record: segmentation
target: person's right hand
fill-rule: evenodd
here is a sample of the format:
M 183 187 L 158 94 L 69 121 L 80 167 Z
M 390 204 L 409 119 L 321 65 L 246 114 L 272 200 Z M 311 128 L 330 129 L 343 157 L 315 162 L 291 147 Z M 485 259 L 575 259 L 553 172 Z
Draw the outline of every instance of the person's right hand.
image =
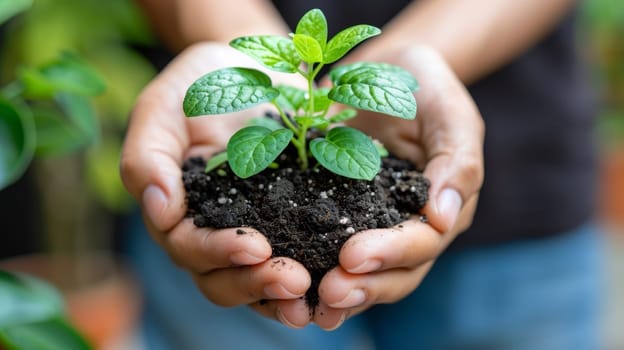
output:
M 138 99 L 131 117 L 121 159 L 121 174 L 124 184 L 141 206 L 145 223 L 154 240 L 163 248 L 177 265 L 189 271 L 198 287 L 209 300 L 220 306 L 249 305 L 263 315 L 280 320 L 296 327 L 306 325 L 309 321 L 307 307 L 301 298 L 310 286 L 310 275 L 301 263 L 283 257 L 278 265 L 271 258 L 272 251 L 267 239 L 256 231 L 246 228 L 247 234 L 236 234 L 236 228 L 222 229 L 196 228 L 190 218 L 185 218 L 186 207 L 181 168 L 182 161 L 192 155 L 209 156 L 224 149 L 229 137 L 241 127 L 245 118 L 261 115 L 263 108 L 221 116 L 186 118 L 181 110 L 184 94 L 192 82 L 210 71 L 227 66 L 257 67 L 257 63 L 224 44 L 204 43 L 189 47 L 146 87 Z M 273 81 L 292 79 L 292 75 L 273 74 Z

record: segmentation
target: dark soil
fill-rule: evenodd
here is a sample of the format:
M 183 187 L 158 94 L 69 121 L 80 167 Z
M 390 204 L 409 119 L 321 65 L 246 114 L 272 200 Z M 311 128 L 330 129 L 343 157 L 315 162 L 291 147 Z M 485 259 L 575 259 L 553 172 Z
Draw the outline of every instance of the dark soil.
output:
M 221 228 L 232 227 L 253 227 L 266 235 L 273 249 L 273 257 L 286 256 L 301 262 L 311 274 L 313 284 L 304 298 L 311 309 L 318 304 L 318 286 L 323 275 L 338 264 L 338 256 L 343 243 L 355 233 L 367 229 L 391 227 L 407 220 L 410 215 L 420 213 L 428 198 L 429 181 L 409 162 L 390 157 L 384 158 L 381 172 L 372 181 L 354 180 L 335 175 L 321 167 L 314 167 L 301 171 L 288 154 L 282 154 L 279 169 L 268 169 L 248 179 L 240 179 L 234 175 L 226 164 L 208 173 L 204 173 L 205 161 L 200 158 L 189 158 L 183 166 L 183 180 L 187 192 L 188 216 L 193 218 L 196 226 Z M 245 234 L 244 229 L 239 229 L 237 234 Z

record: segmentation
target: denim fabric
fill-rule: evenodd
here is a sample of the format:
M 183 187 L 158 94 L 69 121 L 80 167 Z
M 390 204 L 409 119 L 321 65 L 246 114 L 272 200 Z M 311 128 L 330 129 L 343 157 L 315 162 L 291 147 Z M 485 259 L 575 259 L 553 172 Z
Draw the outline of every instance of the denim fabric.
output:
M 199 292 L 188 275 L 171 264 L 167 256 L 153 243 L 137 220 L 129 241 L 134 263 L 144 286 L 145 310 L 142 327 L 146 348 L 150 350 L 243 349 L 247 350 L 278 349 L 472 349 L 589 350 L 600 349 L 600 305 L 603 277 L 601 240 L 595 226 L 589 225 L 545 239 L 538 239 L 453 252 L 440 257 L 422 284 L 410 296 L 395 304 L 378 306 L 357 317 L 350 319 L 337 331 L 326 332 L 313 325 L 301 330 L 292 330 L 256 314 L 246 307 L 222 308 L 211 304 Z

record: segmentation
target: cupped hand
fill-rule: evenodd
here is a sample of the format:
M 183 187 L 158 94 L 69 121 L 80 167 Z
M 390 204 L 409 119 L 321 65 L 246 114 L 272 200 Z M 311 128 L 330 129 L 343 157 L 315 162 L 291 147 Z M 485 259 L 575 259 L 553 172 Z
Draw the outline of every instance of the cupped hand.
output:
M 126 187 L 139 203 L 149 232 L 176 264 L 190 272 L 198 287 L 208 299 L 218 305 L 231 306 L 247 304 L 266 316 L 282 320 L 292 326 L 303 326 L 310 321 L 302 297 L 310 285 L 310 277 L 306 269 L 296 261 L 286 258 L 271 258 L 271 247 L 263 235 L 246 227 L 246 235 L 235 234 L 236 228 L 219 230 L 195 227 L 190 218 L 185 218 L 185 193 L 182 182 L 181 164 L 186 157 L 200 155 L 206 157 L 224 149 L 229 137 L 242 126 L 245 119 L 262 115 L 262 108 L 221 116 L 186 118 L 182 110 L 182 102 L 186 91 L 190 84 L 204 74 L 219 68 L 234 66 L 255 67 L 255 62 L 225 45 L 213 43 L 201 43 L 188 48 L 173 61 L 143 91 L 137 101 L 131 117 L 121 159 L 121 176 Z M 273 74 L 272 80 L 293 83 L 291 75 Z M 280 259 L 279 265 L 273 259 Z
M 459 233 L 463 231 L 470 225 L 483 179 L 483 150 L 484 125 L 478 110 L 466 89 L 446 64 L 441 56 L 431 49 L 424 47 L 413 47 L 401 52 L 383 53 L 372 60 L 399 65 L 412 73 L 420 83 L 420 90 L 415 93 L 418 106 L 417 118 L 413 121 L 383 116 L 368 112 L 359 114 L 350 124 L 378 139 L 395 155 L 413 161 L 430 181 L 429 201 L 423 211 L 429 221 L 425 224 L 415 217 L 393 228 L 370 230 L 358 233 L 345 243 L 340 254 L 340 265 L 329 272 L 322 280 L 319 288 L 320 304 L 312 320 L 323 329 L 335 329 L 347 318 L 379 303 L 393 303 L 408 295 L 418 286 L 436 259 Z

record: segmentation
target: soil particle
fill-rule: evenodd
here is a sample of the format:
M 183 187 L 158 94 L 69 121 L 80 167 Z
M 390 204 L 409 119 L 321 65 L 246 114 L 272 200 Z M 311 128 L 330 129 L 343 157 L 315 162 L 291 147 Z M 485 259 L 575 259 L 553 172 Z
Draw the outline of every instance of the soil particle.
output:
M 280 159 L 281 168 L 268 169 L 248 179 L 241 179 L 235 176 L 226 164 L 208 173 L 204 172 L 205 160 L 201 158 L 190 158 L 183 164 L 183 179 L 186 192 L 187 216 L 192 217 L 196 226 L 221 228 L 232 227 L 250 227 L 263 233 L 268 239 L 272 247 L 274 257 L 290 257 L 302 263 L 312 275 L 312 285 L 306 295 L 305 300 L 312 310 L 318 303 L 318 286 L 325 273 L 337 265 L 340 250 L 345 241 L 361 230 L 391 227 L 405 221 L 413 214 L 419 214 L 428 198 L 429 181 L 408 162 L 394 158 L 383 158 L 382 171 L 371 181 L 355 180 L 338 176 L 320 167 L 313 166 L 303 171 L 287 156 Z M 282 259 L 276 259 L 273 264 L 286 264 Z M 237 229 L 236 234 L 246 234 L 245 230 Z

